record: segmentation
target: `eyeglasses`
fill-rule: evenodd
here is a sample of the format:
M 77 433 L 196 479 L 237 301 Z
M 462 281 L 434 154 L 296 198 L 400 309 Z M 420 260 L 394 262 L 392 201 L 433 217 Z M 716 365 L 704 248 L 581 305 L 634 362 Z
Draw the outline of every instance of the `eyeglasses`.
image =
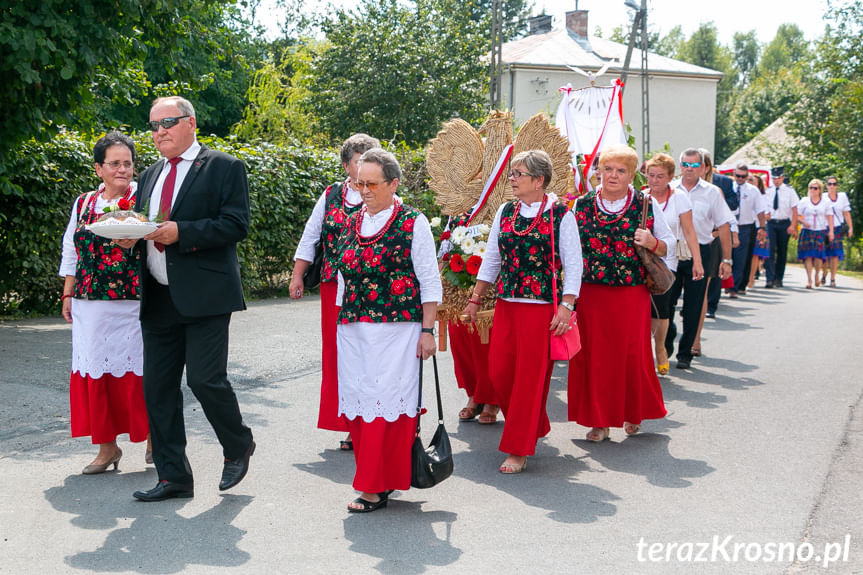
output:
M 702 163 L 700 162 L 691 162 L 681 161 L 681 166 L 684 168 L 696 168 L 701 167 Z
M 829 186 L 837 186 L 838 184 L 838 182 L 827 182 L 826 185 Z
M 166 130 L 171 128 L 178 124 L 180 120 L 186 118 L 191 117 L 188 115 L 185 115 L 177 117 L 169 117 L 156 121 L 149 121 L 148 123 L 150 128 L 152 132 L 157 132 L 160 126 Z
M 133 163 L 129 161 L 112 161 L 110 162 L 104 162 L 100 165 L 109 167 L 113 170 L 117 170 L 121 168 L 128 169 L 132 169 Z
M 736 178 L 747 178 L 748 176 L 748 174 L 741 174 L 735 173 L 734 176 Z
M 372 192 L 376 192 L 379 186 L 390 181 L 391 180 L 383 180 L 378 182 L 366 181 L 356 181 L 355 183 L 357 191 L 361 191 L 365 188 L 367 188 Z
M 523 172 L 519 170 L 513 170 L 509 173 L 508 177 L 511 179 L 517 179 L 524 175 L 525 176 L 535 177 L 535 175 L 531 173 L 527 172 Z

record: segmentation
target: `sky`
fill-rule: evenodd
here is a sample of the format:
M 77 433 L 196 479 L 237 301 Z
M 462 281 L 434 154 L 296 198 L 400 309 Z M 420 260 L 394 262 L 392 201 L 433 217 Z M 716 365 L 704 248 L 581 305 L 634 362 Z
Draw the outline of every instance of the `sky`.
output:
M 716 25 L 720 43 L 730 46 L 735 32 L 746 32 L 755 28 L 760 42 L 767 43 L 772 40 L 779 25 L 785 23 L 793 23 L 799 26 L 808 41 L 822 35 L 824 27 L 823 15 L 827 6 L 827 0 L 726 0 L 720 2 L 713 0 L 647 0 L 649 30 L 665 35 L 676 25 L 681 26 L 685 35 L 689 36 L 703 23 L 712 21 Z M 589 31 L 592 35 L 597 25 L 602 28 L 604 37 L 608 37 L 616 26 L 628 27 L 631 10 L 624 5 L 624 0 L 540 0 L 534 0 L 534 14 L 546 13 L 553 16 L 555 28 L 563 25 L 565 12 L 579 8 L 588 11 Z M 351 7 L 357 4 L 356 0 L 305 0 L 304 4 L 309 11 L 318 10 L 330 3 L 337 6 Z M 274 4 L 273 0 L 262 0 L 259 21 L 273 23 L 276 31 L 275 23 L 281 19 L 277 16 L 265 16 Z

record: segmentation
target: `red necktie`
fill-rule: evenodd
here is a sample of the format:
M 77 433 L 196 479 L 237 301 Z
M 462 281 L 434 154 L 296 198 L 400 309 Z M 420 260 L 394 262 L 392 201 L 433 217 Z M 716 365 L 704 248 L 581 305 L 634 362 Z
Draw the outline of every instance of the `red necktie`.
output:
M 158 221 L 163 222 L 169 220 L 177 172 L 177 165 L 182 161 L 182 157 L 176 157 L 169 160 L 171 166 L 170 170 L 163 183 L 161 194 L 158 216 L 157 217 Z M 163 253 L 165 248 L 164 244 L 157 242 L 153 242 L 156 249 Z

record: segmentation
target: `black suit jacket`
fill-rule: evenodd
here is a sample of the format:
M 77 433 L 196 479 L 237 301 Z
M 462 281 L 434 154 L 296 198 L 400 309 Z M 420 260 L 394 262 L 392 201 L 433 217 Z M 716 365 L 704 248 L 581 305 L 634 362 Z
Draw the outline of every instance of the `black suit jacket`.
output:
M 712 183 L 718 187 L 723 193 L 724 198 L 730 210 L 733 212 L 739 207 L 739 198 L 734 192 L 733 186 L 734 182 L 732 178 L 721 174 L 714 174 Z
M 178 223 L 179 242 L 165 247 L 166 263 L 170 293 L 175 306 L 182 315 L 192 317 L 219 315 L 245 309 L 236 244 L 248 235 L 250 216 L 248 183 L 244 163 L 237 158 L 202 146 L 200 151 L 177 193 L 169 219 Z M 138 180 L 136 209 L 143 211 L 155 192 L 157 201 L 161 190 L 152 190 L 166 161 L 162 159 L 141 174 Z M 147 280 L 149 273 L 147 265 L 147 249 L 153 249 L 144 242 L 139 242 L 143 250 L 141 280 L 143 284 L 141 318 L 148 313 Z

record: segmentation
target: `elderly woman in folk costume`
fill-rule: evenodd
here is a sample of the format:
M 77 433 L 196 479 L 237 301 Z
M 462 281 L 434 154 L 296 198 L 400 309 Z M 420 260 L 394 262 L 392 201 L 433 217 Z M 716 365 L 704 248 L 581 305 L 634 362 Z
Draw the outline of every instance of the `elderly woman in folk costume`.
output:
M 322 367 L 321 392 L 317 428 L 345 432 L 349 429 L 346 422 L 339 414 L 336 330 L 336 322 L 339 310 L 336 304 L 337 282 L 336 263 L 338 259 L 337 241 L 350 215 L 358 211 L 362 203 L 362 198 L 356 184 L 359 158 L 366 151 L 380 146 L 379 140 L 362 133 L 351 135 L 343 144 L 340 151 L 340 158 L 347 177 L 346 181 L 329 185 L 319 198 L 306 224 L 294 257 L 295 263 L 290 284 L 290 298 L 299 299 L 303 296 L 303 275 L 315 258 L 317 249 L 323 250 L 320 291 L 321 301 Z M 350 451 L 354 447 L 349 434 L 340 444 L 340 450 Z
M 546 406 L 553 363 L 549 358 L 550 336 L 563 334 L 568 328 L 579 292 L 582 270 L 582 260 L 578 229 L 572 214 L 556 195 L 546 193 L 553 171 L 551 157 L 541 149 L 518 153 L 512 160 L 509 178 L 516 200 L 502 205 L 495 215 L 486 249 L 486 255 L 480 268 L 472 297 L 464 311 L 474 321 L 484 294 L 500 276 L 489 360 L 492 382 L 506 421 L 499 448 L 508 455 L 498 470 L 505 474 L 521 473 L 526 467 L 527 457 L 534 454 L 537 440 L 551 431 Z M 562 302 L 553 310 L 552 273 L 560 277 L 562 271 L 565 278 L 557 283 L 562 294 Z M 556 246 L 553 257 L 551 247 L 552 233 Z
M 420 211 L 403 204 L 395 194 L 402 173 L 397 161 L 389 152 L 377 148 L 365 152 L 360 159 L 356 184 L 364 203 L 362 209 L 350 217 L 339 241 L 339 291 L 337 302 L 340 306 L 337 331 L 339 392 L 339 414 L 345 416 L 353 440 L 356 468 L 353 486 L 362 494 L 348 505 L 348 512 L 370 512 L 385 506 L 392 491 L 409 489 L 411 478 L 411 449 L 415 435 L 419 386 L 419 358 L 426 359 L 435 353 L 436 342 L 433 336 L 437 305 L 443 297 L 433 236 L 427 219 Z
M 590 428 L 586 438 L 590 441 L 601 441 L 609 438 L 609 427 L 623 427 L 627 435 L 637 434 L 644 419 L 661 418 L 666 415 L 660 386 L 654 366 L 651 348 L 650 295 L 646 287 L 646 272 L 635 250 L 635 246 L 641 246 L 662 257 L 674 253 L 676 238 L 666 224 L 661 207 L 652 199 L 648 204 L 647 230 L 640 228 L 644 196 L 633 189 L 632 184 L 638 161 L 638 155 L 625 144 L 602 150 L 599 161 L 602 187 L 579 198 L 573 210 L 581 234 L 584 259 L 584 275 L 579 308 L 579 326 L 583 348 L 570 362 L 568 381 L 568 403 L 569 419 Z
M 93 443 L 99 445 L 99 452 L 94 461 L 83 469 L 83 474 L 100 474 L 112 466 L 116 469 L 123 454 L 116 441 L 118 435 L 128 433 L 132 442 L 148 441 L 145 462 L 152 463 L 148 420 L 142 386 L 143 365 L 141 328 L 139 320 L 140 290 L 138 270 L 140 251 L 122 249 L 117 242 L 97 236 L 87 228 L 106 208 L 128 210 L 134 202 L 136 185 L 132 180 L 136 147 L 129 137 L 115 131 L 102 137 L 93 148 L 95 172 L 103 181 L 96 191 L 80 195 L 74 203 L 62 243 L 62 258 L 59 273 L 65 279 L 62 298 L 62 315 L 72 326 L 72 365 L 70 381 L 71 433 L 73 437 L 90 436 Z

